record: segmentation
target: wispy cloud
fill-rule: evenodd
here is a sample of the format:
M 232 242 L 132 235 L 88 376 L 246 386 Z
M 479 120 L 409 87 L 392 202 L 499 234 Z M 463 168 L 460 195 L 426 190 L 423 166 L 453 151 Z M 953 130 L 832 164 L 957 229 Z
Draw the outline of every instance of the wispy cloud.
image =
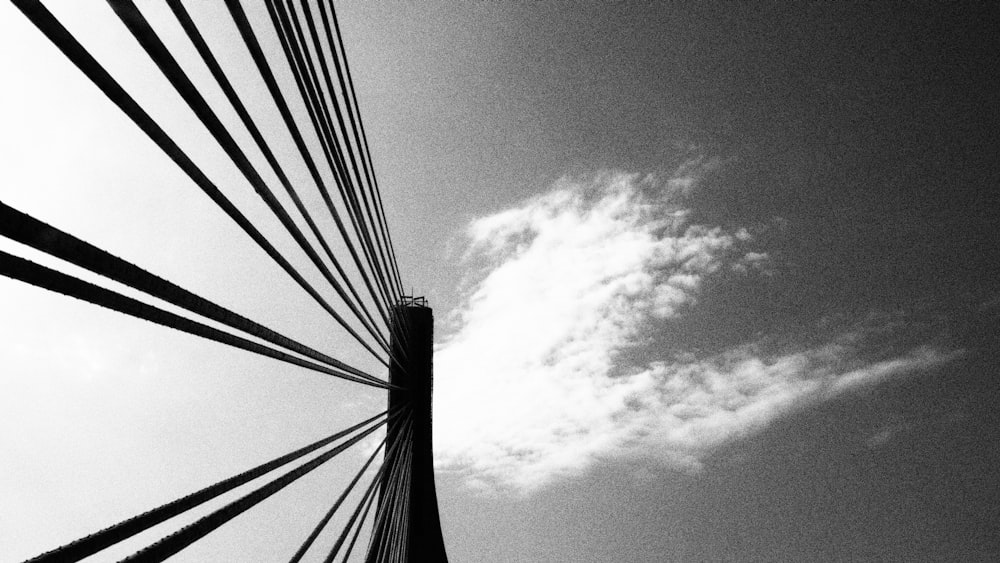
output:
M 704 455 L 722 443 L 760 428 L 788 409 L 876 380 L 946 360 L 946 355 L 926 347 L 880 363 L 860 363 L 849 340 L 793 353 L 769 354 L 758 345 L 746 345 L 712 357 L 684 356 L 646 360 L 656 328 L 677 320 L 697 304 L 710 278 L 727 275 L 771 274 L 771 257 L 757 246 L 751 230 L 695 223 L 686 202 L 703 174 L 718 163 L 695 160 L 669 179 L 621 173 L 604 173 L 585 180 L 561 179 L 548 193 L 469 224 L 467 261 L 479 273 L 468 285 L 464 304 L 449 320 L 454 328 L 436 350 L 435 449 L 439 465 L 465 472 L 471 485 L 529 491 L 559 476 L 576 473 L 602 458 L 641 458 L 687 470 L 697 470 Z

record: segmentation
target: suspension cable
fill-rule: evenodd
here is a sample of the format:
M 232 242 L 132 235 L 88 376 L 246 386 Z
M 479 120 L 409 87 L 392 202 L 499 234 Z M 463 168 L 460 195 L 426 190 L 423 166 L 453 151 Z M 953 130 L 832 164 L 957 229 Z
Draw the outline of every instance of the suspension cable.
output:
M 168 311 L 5 252 L 0 251 L 0 274 L 171 328 L 347 380 L 382 388 L 394 387 L 377 378 L 308 347 L 0 202 L 0 234 L 166 301 L 322 363 L 317 364 Z M 341 194 L 379 291 L 375 291 L 297 130 L 293 134 L 378 309 L 390 332 L 408 330 L 404 323 L 393 323 L 386 312 L 404 293 L 359 109 L 356 127 L 348 90 L 357 109 L 357 101 L 334 8 L 330 5 L 347 76 L 347 89 L 322 2 L 320 8 L 368 189 L 362 180 L 310 10 L 303 0 L 302 6 L 331 99 L 328 105 L 292 0 L 288 0 L 291 17 L 279 3 L 278 17 L 288 29 L 286 55 L 292 54 L 303 74 L 289 61 L 308 109 L 334 175 L 343 181 Z M 178 0 L 167 1 L 334 266 L 354 300 L 348 295 L 231 135 L 131 0 L 107 0 L 111 7 L 260 196 L 377 343 L 395 361 L 394 352 L 273 155 L 260 132 Z M 38 0 L 11 0 L 59 49 L 273 259 L 383 365 L 389 364 L 322 298 L 145 111 Z M 77 561 L 175 516 L 355 431 L 388 413 L 384 412 L 335 435 L 31 560 L 36 561 L 66 561 L 67 552 L 94 549 L 71 560 Z M 337 446 L 237 500 L 129 557 L 125 561 L 163 561 L 320 466 L 391 421 L 394 413 Z M 392 456 L 392 466 L 376 516 L 378 529 L 383 531 L 377 555 L 396 558 L 405 553 L 404 537 L 407 530 L 412 449 L 412 428 L 407 418 L 405 436 L 391 446 L 403 448 Z M 300 559 L 385 445 L 384 439 L 292 560 Z M 329 557 L 332 561 L 364 504 L 364 512 L 345 555 L 347 559 L 374 499 L 373 490 L 387 464 L 383 464 Z M 253 33 L 237 0 L 225 0 L 259 69 L 266 62 L 255 39 L 259 60 L 246 37 Z M 357 185 L 351 180 L 328 106 L 333 105 Z M 295 123 L 285 105 L 286 123 Z M 270 466 L 252 477 L 242 477 Z M 55 233 L 55 240 L 42 240 Z
M 321 233 L 312 216 L 305 207 L 250 114 L 188 13 L 179 0 L 166 0 L 169 6 L 206 65 L 239 117 L 284 188 L 305 220 L 314 236 L 318 240 L 326 255 L 333 265 L 370 323 L 374 326 L 375 322 L 360 296 L 341 265 L 334 255 L 326 239 Z
M 410 515 L 407 511 L 411 490 L 411 471 L 413 450 L 412 443 L 407 450 L 403 464 L 403 472 L 401 478 L 400 490 L 393 514 L 395 522 L 392 536 L 393 544 L 389 552 L 390 558 L 395 559 L 405 555 L 408 547 L 408 543 L 405 531 L 408 527 Z
M 329 283 L 374 339 L 388 352 L 388 345 L 382 336 L 364 317 L 284 208 L 276 198 L 224 125 L 131 0 L 106 0 L 112 9 L 194 113 L 223 149 L 242 174 Z M 361 339 L 345 322 L 345 328 Z
M 123 521 L 31 559 L 24 563 L 70 563 L 78 561 L 198 506 L 329 444 L 388 414 L 387 410 L 346 429 L 272 460 L 168 503 Z
M 408 447 L 401 455 L 400 473 L 397 477 L 392 496 L 391 508 L 386 508 L 389 519 L 386 530 L 382 536 L 376 560 L 382 561 L 384 556 L 389 559 L 393 559 L 400 549 L 400 544 L 403 538 L 401 532 L 405 514 L 402 507 L 407 496 L 408 490 L 406 486 L 408 470 L 408 464 L 412 451 L 412 447 Z
M 378 236 L 383 230 L 383 225 L 375 220 L 372 215 L 372 206 L 375 206 L 375 197 L 373 192 L 370 207 L 365 188 L 366 183 L 362 180 L 354 153 L 351 149 L 351 144 L 346 136 L 347 129 L 338 104 L 335 108 L 340 129 L 345 132 L 345 142 L 358 183 L 368 218 L 373 228 L 374 237 L 379 246 L 379 251 L 383 261 L 389 268 L 387 273 L 390 277 L 394 275 L 387 253 L 388 249 L 388 241 L 383 245 L 383 237 Z M 349 91 L 346 87 L 336 48 L 331 36 L 329 23 L 323 2 L 318 2 L 332 59 L 334 63 L 344 100 L 354 139 L 359 152 L 359 157 L 364 158 L 361 152 L 363 148 L 359 139 L 357 127 L 348 95 Z M 327 87 L 330 92 L 334 91 L 326 59 L 320 55 L 322 51 L 316 25 L 311 11 L 303 0 L 302 6 Z M 372 189 L 371 179 L 365 168 L 365 177 L 369 193 Z
M 351 196 L 353 192 L 350 182 L 345 173 L 339 151 L 325 121 L 319 118 L 323 107 L 307 74 L 306 66 L 299 51 L 299 46 L 283 6 L 270 0 L 265 0 L 265 4 L 293 75 L 327 162 L 335 177 L 337 187 L 345 205 L 366 259 L 374 277 L 384 291 L 384 277 L 374 260 L 370 247 L 369 240 L 365 237 L 366 229 L 358 216 Z M 391 300 L 384 292 L 384 298 Z
M 177 553 L 237 516 L 268 498 L 293 482 L 309 473 L 363 439 L 385 424 L 386 420 L 377 423 L 346 441 L 276 479 L 164 538 L 122 560 L 122 562 L 141 563 L 160 562 Z
M 395 467 L 398 456 L 396 451 L 406 440 L 407 433 L 412 423 L 412 413 L 408 411 L 406 419 L 401 422 L 401 431 L 395 435 L 395 439 L 388 449 L 383 463 L 370 484 L 363 498 L 361 499 L 325 560 L 326 563 L 331 563 L 338 553 L 358 516 L 362 509 L 363 505 L 369 504 L 374 500 L 376 487 L 381 483 L 387 467 L 391 470 Z M 367 512 L 367 508 L 358 523 L 358 531 L 362 526 Z
M 164 326 L 315 371 L 369 386 L 388 389 L 390 385 L 377 379 L 372 380 L 341 372 L 215 328 L 148 304 L 13 255 L 0 251 L 0 274 L 33 285 L 79 299 Z
M 332 307 L 273 246 L 232 203 L 149 115 L 117 82 L 55 17 L 37 0 L 11 0 L 45 36 L 58 48 L 170 158 L 233 220 L 321 306 L 343 326 L 383 365 L 389 366 L 372 347 L 359 336 Z
M 293 70 L 301 94 L 306 100 L 312 122 L 320 139 L 329 164 L 336 167 L 341 179 L 338 187 L 348 209 L 369 263 L 373 270 L 387 303 L 397 303 L 399 299 L 390 280 L 391 270 L 381 250 L 381 242 L 377 254 L 372 240 L 379 242 L 373 221 L 370 229 L 359 206 L 357 192 L 364 196 L 364 186 L 360 176 L 333 87 L 309 6 L 302 5 L 311 34 L 316 55 L 319 60 L 330 96 L 329 104 L 323 93 L 293 2 L 288 1 L 289 14 L 280 3 L 268 0 L 267 4 L 290 66 Z M 333 130 L 338 131 L 349 154 L 357 185 L 348 176 L 345 158 Z M 387 323 L 398 339 L 404 334 L 385 317 Z M 335 111 L 339 126 L 334 125 L 328 108 L 331 104 Z M 400 350 L 405 357 L 405 348 Z M 334 154 L 331 161 L 331 148 Z
M 392 523 L 388 514 L 395 512 L 395 508 L 389 508 L 390 506 L 395 507 L 400 495 L 401 482 L 405 452 L 401 452 L 396 460 L 387 480 L 381 490 L 379 505 L 376 514 L 376 520 L 373 526 L 373 531 L 368 551 L 370 556 L 374 552 L 377 561 L 381 558 L 381 554 L 386 543 L 391 535 L 392 530 L 388 529 Z M 404 443 L 407 448 L 412 444 L 409 433 Z
M 298 563 L 318 536 L 322 531 L 359 480 L 386 444 L 387 438 L 384 438 L 378 446 L 332 506 L 326 513 L 290 560 L 289 563 Z
M 308 170 L 336 224 L 355 263 L 363 277 L 368 280 L 361 260 L 336 209 L 325 183 L 321 176 L 290 111 L 262 49 L 242 7 L 237 0 L 225 0 L 227 7 L 240 34 L 279 111 Z
M 373 486 L 366 502 L 359 522 L 345 551 L 345 554 L 342 563 L 347 563 L 354 546 L 359 536 L 365 520 L 375 500 L 374 485 L 378 483 L 373 481 Z M 334 557 L 330 557 L 323 563 L 331 563 Z M 344 531 L 345 535 L 350 529 L 349 525 Z M 360 511 L 361 507 L 359 504 L 358 508 Z
M 410 546 L 409 537 L 412 514 L 411 509 L 411 501 L 413 488 L 412 477 L 413 473 L 412 468 L 413 452 L 412 447 L 408 453 L 404 488 L 405 494 L 401 511 L 403 518 L 402 526 L 400 528 L 400 550 L 399 561 L 403 562 L 408 560 L 409 550 Z
M 383 206 L 369 146 L 362 119 L 356 93 L 351 76 L 348 60 L 343 42 L 343 36 L 340 30 L 335 6 L 331 0 L 329 7 L 331 19 L 335 30 L 344 64 L 344 74 L 347 79 L 347 83 L 354 109 L 357 115 L 357 121 L 367 158 L 367 165 L 371 172 L 370 180 L 374 192 L 378 199 L 378 203 L 384 230 L 383 234 L 389 246 L 396 273 L 396 277 L 400 293 L 404 293 L 391 235 L 388 229 Z M 326 13 L 324 9 L 324 1 L 319 2 L 322 15 Z
M 82 240 L 49 225 L 11 207 L 0 201 L 0 234 L 9 238 L 165 301 L 301 354 L 340 370 L 382 384 L 386 382 L 340 361 L 319 352 L 195 294 Z
M 299 53 L 314 87 L 309 88 L 311 95 L 317 96 L 320 102 L 317 106 L 321 111 L 327 134 L 335 128 L 329 109 L 333 108 L 339 127 L 336 127 L 343 139 L 357 183 L 352 182 L 347 175 L 346 161 L 339 144 L 335 144 L 342 175 L 350 187 L 355 188 L 347 190 L 373 260 L 378 267 L 382 277 L 388 281 L 391 275 L 377 233 L 376 226 L 367 205 L 367 198 L 350 143 L 340 106 L 336 103 L 326 104 L 319 78 L 292 0 L 287 0 L 288 11 L 281 8 L 279 3 L 279 15 L 283 21 L 290 20 L 295 33 L 291 38 L 292 49 Z M 310 9 L 303 3 L 303 10 L 315 49 L 332 102 L 334 97 L 334 92 L 328 69 L 322 51 Z M 362 207 L 358 198 L 359 193 L 366 206 Z M 362 208 L 367 212 L 368 220 L 366 222 Z M 393 292 L 393 299 L 397 301 L 399 296 Z
M 384 270 L 390 278 L 390 287 L 395 289 L 396 283 L 391 278 L 394 274 L 394 270 L 384 251 L 378 228 L 382 224 L 377 224 L 372 215 L 365 192 L 366 185 L 359 172 L 359 168 L 343 116 L 340 110 L 340 104 L 336 102 L 335 90 L 331 77 L 312 12 L 307 3 L 303 1 L 302 8 L 313 45 L 313 49 L 319 62 L 327 90 L 330 94 L 331 103 L 336 114 L 340 131 L 351 162 L 351 167 L 360 192 L 365 203 L 365 207 L 372 230 L 371 236 L 377 242 Z M 330 35 L 328 23 L 325 27 L 328 46 L 337 71 L 343 99 L 350 119 L 351 131 L 360 151 L 361 147 L 349 101 L 334 43 Z M 298 23 L 293 3 L 289 2 L 294 22 Z M 397 337 L 405 338 L 406 333 L 395 327 L 399 333 Z M 401 295 L 394 292 L 394 302 L 399 302 Z M 320 1 L 320 8 L 326 21 L 325 9 Z M 329 112 L 325 111 L 326 117 L 329 122 Z M 311 70 L 315 80 L 315 69 Z M 317 87 L 318 92 L 322 93 L 322 89 Z M 374 203 L 374 194 L 371 199 Z
M 394 281 L 400 296 L 405 294 L 399 272 L 398 265 L 387 223 L 370 150 L 364 128 L 356 93 L 350 71 L 348 59 L 334 4 L 330 2 L 330 12 L 328 17 L 324 1 L 318 1 L 320 12 L 335 67 L 351 125 L 355 141 L 358 147 L 369 188 L 372 193 L 372 200 L 378 203 L 379 226 L 388 249 L 394 275 Z M 405 340 L 409 340 L 410 332 L 408 323 L 401 323 L 401 331 Z M 339 48 L 339 53 L 333 42 L 333 33 L 331 29 L 331 19 Z M 343 61 L 343 69 L 340 64 L 341 57 Z M 358 135 L 359 129 L 361 134 L 360 139 Z M 349 91 L 351 96 L 346 96 Z

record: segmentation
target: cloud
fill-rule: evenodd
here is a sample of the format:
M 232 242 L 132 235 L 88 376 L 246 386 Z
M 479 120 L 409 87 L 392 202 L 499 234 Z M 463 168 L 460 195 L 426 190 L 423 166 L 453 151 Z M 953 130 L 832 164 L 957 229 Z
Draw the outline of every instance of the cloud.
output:
M 527 492 L 562 476 L 576 474 L 601 459 L 639 459 L 696 472 L 703 457 L 720 444 L 755 431 L 794 406 L 826 398 L 863 384 L 946 360 L 946 356 L 928 347 L 882 362 L 863 364 L 849 338 L 811 350 L 771 355 L 759 345 L 748 345 L 709 357 L 656 358 L 651 336 L 664 324 L 675 322 L 698 303 L 710 280 L 724 275 L 773 275 L 770 255 L 755 246 L 753 230 L 697 224 L 685 201 L 714 162 L 694 161 L 667 179 L 611 171 L 585 180 L 561 179 L 549 192 L 510 209 L 471 222 L 465 259 L 475 273 L 466 283 L 464 304 L 445 321 L 451 332 L 439 343 L 435 357 L 435 455 L 441 469 L 461 471 L 471 486 Z

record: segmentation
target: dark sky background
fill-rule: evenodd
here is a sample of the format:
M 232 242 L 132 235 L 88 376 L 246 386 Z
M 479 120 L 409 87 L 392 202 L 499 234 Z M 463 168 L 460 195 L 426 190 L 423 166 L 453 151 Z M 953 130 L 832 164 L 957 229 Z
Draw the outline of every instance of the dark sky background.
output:
M 996 10 L 989 6 L 755 3 L 747 6 L 709 3 L 528 3 L 344 6 L 347 30 L 357 42 L 359 83 L 367 87 L 372 124 L 385 144 L 385 158 L 408 171 L 415 198 L 406 207 L 438 218 L 423 226 L 416 240 L 441 241 L 468 210 L 501 207 L 564 174 L 607 167 L 644 172 L 671 170 L 688 146 L 737 163 L 700 196 L 699 210 L 720 221 L 775 215 L 789 220 L 792 231 L 782 251 L 796 268 L 781 294 L 798 299 L 794 308 L 812 316 L 824 310 L 927 307 L 946 310 L 990 299 L 997 271 L 990 243 L 997 182 L 997 108 L 991 76 Z M 422 186 L 456 186 L 422 199 Z M 790 303 L 773 302 L 774 313 L 787 312 Z
M 560 177 L 611 170 L 668 176 L 692 157 L 718 162 L 691 196 L 696 222 L 726 227 L 759 226 L 758 241 L 773 260 L 774 275 L 709 282 L 697 306 L 653 335 L 664 358 L 680 352 L 707 356 L 752 343 L 775 353 L 816 347 L 863 328 L 856 361 L 886 361 L 922 345 L 951 353 L 946 363 L 856 389 L 779 415 L 771 424 L 712 451 L 699 473 L 611 457 L 527 494 L 470 491 L 460 473 L 443 472 L 437 481 L 445 538 L 452 562 L 997 561 L 1000 555 L 1000 423 L 997 415 L 1000 312 L 1000 264 L 995 237 L 1000 176 L 996 66 L 1000 17 L 988 3 L 470 2 L 348 2 L 337 5 L 404 281 L 430 298 L 440 320 L 463 302 L 458 289 L 468 268 L 458 257 L 467 224 L 544 192 Z M 316 403 L 292 414 L 277 383 L 263 392 L 254 378 L 232 395 L 212 386 L 234 413 L 254 410 L 258 425 L 279 419 L 307 434 L 318 411 L 327 427 L 337 421 L 325 405 L 343 397 L 307 391 Z M 258 427 L 213 408 L 196 382 L 175 412 L 197 400 L 216 429 L 212 444 L 237 440 L 244 458 L 205 445 L 205 466 L 225 473 L 267 456 L 252 447 Z M 69 69 L 51 62 L 18 76 L 28 97 L 40 71 L 65 73 L 67 84 L 86 90 Z M 174 268 L 211 288 L 213 261 L 205 257 L 203 272 Z M 97 121 L 127 142 L 132 126 L 107 117 Z M 274 453 L 285 450 L 277 422 L 266 438 Z M 26 210 L 48 220 L 71 213 L 41 206 Z M 128 514 L 151 504 L 136 491 L 133 507 L 106 501 Z M 11 291 L 1 311 L 16 311 L 23 298 Z M 155 151 L 133 140 L 137 164 Z M 279 320 L 294 315 L 261 307 L 253 312 Z M 203 435 L 193 413 L 184 440 Z M 8 184 L 4 201 L 31 198 Z M 57 134 L 61 122 L 55 117 L 37 129 Z M 149 177 L 180 185 L 184 179 L 157 172 Z M 80 107 L 108 106 L 94 92 Z M 51 541 L 19 544 L 19 555 Z M 107 239 L 130 249 L 133 241 L 110 234 Z M 14 149 L 27 134 L 11 133 L 8 149 Z M 170 485 L 190 491 L 196 481 Z M 168 496 L 166 476 L 157 492 Z M 188 244 L 168 239 L 175 250 Z
M 782 265 L 778 276 L 756 283 L 716 287 L 689 317 L 668 331 L 669 348 L 716 351 L 766 335 L 775 345 L 804 345 L 875 313 L 895 315 L 900 329 L 868 346 L 869 358 L 888 357 L 914 344 L 931 342 L 967 352 L 952 364 L 787 416 L 759 435 L 732 444 L 712 457 L 705 472 L 696 477 L 663 470 L 638 483 L 612 462 L 569 484 L 551 486 L 527 501 L 442 499 L 447 535 L 479 538 L 476 552 L 453 548 L 456 561 L 989 561 L 1000 556 L 997 480 L 1000 463 L 996 337 L 1000 265 L 995 240 L 998 178 L 995 66 L 997 15 L 995 5 L 924 3 L 657 3 L 623 2 L 346 7 L 355 42 L 364 32 L 381 54 L 363 80 L 368 101 L 412 96 L 412 102 L 391 102 L 411 119 L 396 119 L 384 154 L 406 154 L 413 184 L 439 186 L 433 197 L 409 205 L 437 221 L 412 227 L 414 238 L 442 245 L 473 209 L 503 207 L 561 175 L 609 167 L 642 172 L 668 171 L 691 150 L 729 162 L 694 196 L 702 219 L 724 225 L 781 216 L 787 227 L 768 247 Z
M 611 463 L 572 483 L 551 487 L 525 502 L 490 500 L 462 504 L 442 503 L 449 535 L 478 537 L 480 553 L 467 553 L 454 548 L 456 560 L 495 561 L 993 561 L 1000 547 L 996 539 L 998 514 L 995 482 L 1000 454 L 996 448 L 995 354 L 866 393 L 840 399 L 812 410 L 783 418 L 763 433 L 727 447 L 711 458 L 704 473 L 694 476 L 662 471 L 639 481 L 622 475 L 621 468 Z M 873 446 L 872 429 L 894 428 L 890 442 Z M 482 518 L 492 523 L 486 531 L 472 524 Z M 463 516 L 448 510 L 461 506 Z

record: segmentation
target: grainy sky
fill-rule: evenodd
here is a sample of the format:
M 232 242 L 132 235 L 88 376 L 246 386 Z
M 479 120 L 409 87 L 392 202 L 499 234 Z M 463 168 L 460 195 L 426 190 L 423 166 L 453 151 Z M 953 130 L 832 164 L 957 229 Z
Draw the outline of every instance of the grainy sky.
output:
M 405 283 L 430 298 L 438 319 L 435 440 L 442 521 L 449 555 L 456 562 L 757 561 L 990 561 L 999 557 L 997 376 L 998 258 L 994 239 L 998 182 L 996 85 L 990 81 L 998 20 L 995 7 L 875 4 L 566 2 L 343 2 L 338 9 Z M 0 380 L 0 561 L 17 561 L 183 494 L 377 412 L 382 395 L 254 358 L 7 280 L 0 280 L 0 335 L 5 365 Z M 13 8 L 0 11 L 0 200 L 255 318 L 372 370 L 375 366 Z M 293 247 L 107 7 L 98 2 L 51 2 L 54 11 L 283 249 Z M 362 451 L 292 488 L 177 558 L 188 561 L 269 561 L 286 559 L 363 459 Z M 190 8 L 289 163 L 293 150 L 222 6 L 191 3 Z M 211 82 L 166 9 L 140 4 L 199 85 Z M 273 61 L 281 61 L 259 5 L 249 10 Z M 220 94 L 206 87 L 210 103 L 235 124 Z M 36 259 L 29 250 L 4 242 L 1 248 Z M 292 179 L 310 186 L 301 165 Z

